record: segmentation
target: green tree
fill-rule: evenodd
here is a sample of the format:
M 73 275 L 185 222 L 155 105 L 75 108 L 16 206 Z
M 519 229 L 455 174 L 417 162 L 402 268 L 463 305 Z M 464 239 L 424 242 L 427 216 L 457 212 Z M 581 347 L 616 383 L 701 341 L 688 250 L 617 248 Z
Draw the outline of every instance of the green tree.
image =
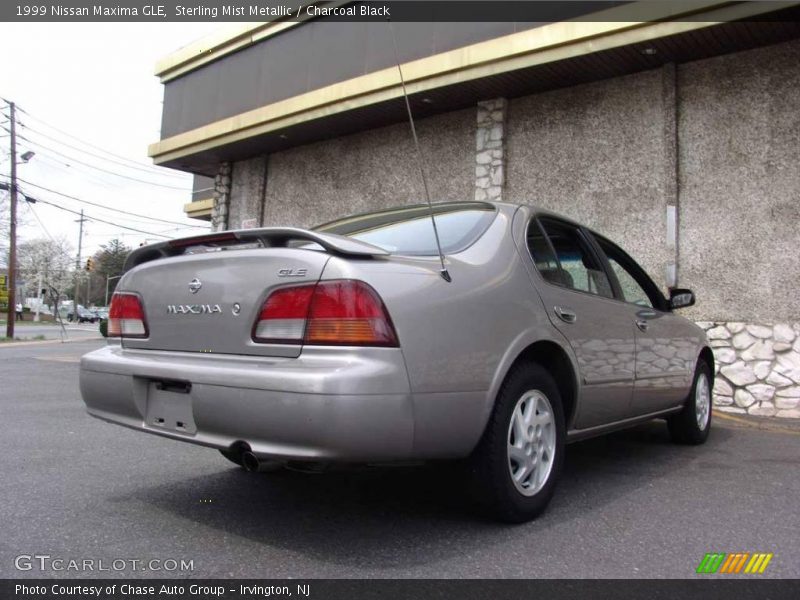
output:
M 108 278 L 109 299 L 119 281 L 118 277 L 122 275 L 125 261 L 132 248 L 128 247 L 120 240 L 115 238 L 103 245 L 93 256 L 94 268 L 90 275 L 90 291 L 89 304 L 100 305 L 105 304 L 106 282 Z

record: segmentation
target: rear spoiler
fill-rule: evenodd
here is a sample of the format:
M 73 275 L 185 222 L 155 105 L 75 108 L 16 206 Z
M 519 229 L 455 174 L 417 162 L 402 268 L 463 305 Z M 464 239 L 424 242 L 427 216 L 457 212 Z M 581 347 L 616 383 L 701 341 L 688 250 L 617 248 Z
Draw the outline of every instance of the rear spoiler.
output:
M 234 230 L 177 239 L 144 246 L 135 250 L 128 255 L 124 267 L 124 273 L 139 265 L 150 261 L 182 254 L 187 247 L 199 245 L 224 247 L 241 243 L 261 242 L 265 247 L 286 247 L 289 242 L 295 240 L 303 240 L 316 243 L 329 252 L 340 255 L 361 256 L 382 256 L 391 254 L 380 247 L 343 236 L 289 227 L 270 227 L 254 229 Z

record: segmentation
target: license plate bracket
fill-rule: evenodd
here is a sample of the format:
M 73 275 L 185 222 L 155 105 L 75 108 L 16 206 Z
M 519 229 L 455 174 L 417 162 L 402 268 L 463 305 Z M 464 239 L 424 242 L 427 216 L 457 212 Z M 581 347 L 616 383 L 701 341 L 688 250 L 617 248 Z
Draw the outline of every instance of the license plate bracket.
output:
M 197 430 L 192 411 L 191 384 L 187 382 L 175 381 L 160 381 L 148 381 L 148 387 L 146 417 L 146 425 L 153 428 L 191 435 L 195 434 Z

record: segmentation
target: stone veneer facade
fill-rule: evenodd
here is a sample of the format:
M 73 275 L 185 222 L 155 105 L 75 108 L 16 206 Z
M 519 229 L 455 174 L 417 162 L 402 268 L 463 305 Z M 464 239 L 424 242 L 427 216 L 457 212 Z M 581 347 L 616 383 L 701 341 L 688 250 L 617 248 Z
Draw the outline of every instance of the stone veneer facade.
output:
M 474 200 L 479 201 L 501 201 L 505 179 L 504 175 L 505 163 L 505 125 L 508 103 L 506 98 L 498 98 L 492 100 L 479 102 L 477 106 L 476 133 L 476 150 L 475 189 Z
M 800 323 L 767 325 L 736 322 L 707 322 L 697 322 L 705 331 L 714 352 L 717 373 L 714 388 L 714 403 L 717 408 L 725 412 L 789 418 L 800 418 Z
M 213 199 L 213 204 L 211 217 L 212 231 L 222 231 L 228 228 L 228 216 L 230 204 L 230 198 L 232 186 L 232 165 L 228 162 L 224 162 L 220 164 L 219 170 L 214 180 Z

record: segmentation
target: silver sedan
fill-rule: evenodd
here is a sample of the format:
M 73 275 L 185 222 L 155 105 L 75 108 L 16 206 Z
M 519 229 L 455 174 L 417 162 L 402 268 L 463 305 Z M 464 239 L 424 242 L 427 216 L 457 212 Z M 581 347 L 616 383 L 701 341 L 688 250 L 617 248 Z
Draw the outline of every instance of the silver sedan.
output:
M 710 430 L 714 359 L 702 330 L 673 312 L 694 302 L 692 291 L 674 289 L 667 299 L 642 268 L 612 241 L 566 218 L 525 206 L 467 202 L 405 207 L 349 217 L 309 230 L 277 227 L 216 233 L 140 247 L 130 255 L 110 308 L 107 346 L 83 357 L 79 384 L 90 415 L 141 431 L 218 449 L 228 459 L 252 472 L 289 465 L 315 470 L 334 463 L 381 463 L 438 459 L 465 459 L 474 497 L 505 521 L 523 521 L 537 516 L 550 501 L 563 464 L 565 443 L 664 417 L 675 441 L 702 444 Z

